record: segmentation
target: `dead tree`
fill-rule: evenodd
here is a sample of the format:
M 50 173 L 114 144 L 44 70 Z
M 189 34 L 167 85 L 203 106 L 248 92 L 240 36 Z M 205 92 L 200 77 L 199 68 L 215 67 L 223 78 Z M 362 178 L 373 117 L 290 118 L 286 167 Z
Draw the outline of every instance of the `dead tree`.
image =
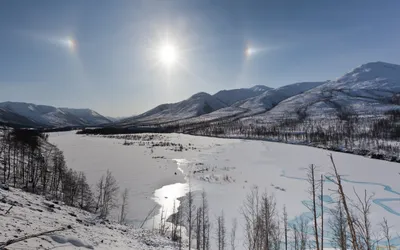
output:
M 354 191 L 354 192 L 358 200 L 358 204 L 354 205 L 355 209 L 360 213 L 360 217 L 355 219 L 354 221 L 355 227 L 356 232 L 359 238 L 360 239 L 358 243 L 359 247 L 361 247 L 366 250 L 372 250 L 373 248 L 372 237 L 371 232 L 370 211 L 371 206 L 372 202 L 372 195 L 368 196 L 366 190 L 364 190 L 364 196 L 362 200 L 355 190 Z
M 196 213 L 196 225 L 195 229 L 196 241 L 196 249 L 202 249 L 202 243 L 203 245 L 202 238 L 202 207 L 198 207 Z
M 392 249 L 391 240 L 391 235 L 390 228 L 388 222 L 386 218 L 383 218 L 383 222 L 380 224 L 381 230 L 383 234 L 383 236 L 386 241 L 388 250 L 390 250 Z
M 353 218 L 348 206 L 346 197 L 341 181 L 341 177 L 338 172 L 333 158 L 332 154 L 330 154 L 330 158 L 332 163 L 332 165 L 334 172 L 335 180 L 332 181 L 337 185 L 341 203 L 343 206 L 344 210 L 346 214 L 346 218 L 350 233 L 351 238 L 352 248 L 354 250 L 360 250 L 358 242 L 357 235 L 353 222 L 354 222 Z
M 186 199 L 187 197 L 186 210 L 186 216 L 187 224 L 188 238 L 189 250 L 191 249 L 193 228 L 194 222 L 194 218 L 195 208 L 196 210 L 194 203 L 194 195 L 191 189 L 190 183 L 189 185 L 189 191 L 187 194 Z
M 211 225 L 209 219 L 209 211 L 207 197 L 205 192 L 203 189 L 202 196 L 202 204 L 201 202 L 202 210 L 202 235 L 202 244 L 203 242 L 202 248 L 203 250 L 210 249 L 210 242 L 209 238 L 210 234 L 210 229 Z
M 0 242 L 0 249 L 6 249 L 5 247 L 18 242 L 24 241 L 28 239 L 34 238 L 52 233 L 62 231 L 64 231 L 73 228 L 70 226 L 66 226 L 68 227 L 65 227 L 58 229 L 47 231 L 35 234 L 28 235 L 18 238 L 9 240 L 5 242 Z
M 120 224 L 124 224 L 125 223 L 128 209 L 128 200 L 129 192 L 127 188 L 126 187 L 121 195 L 122 202 L 121 203 L 121 208 L 119 222 Z
M 95 211 L 97 212 L 103 205 L 103 199 L 104 181 L 104 176 L 101 176 L 100 180 L 98 181 L 96 185 L 97 199 Z
M 276 213 L 276 204 L 274 196 L 270 195 L 265 191 L 261 198 L 261 216 L 259 220 L 261 224 L 261 231 L 262 231 L 260 239 L 262 241 L 261 246 L 263 250 L 272 249 L 275 242 L 275 236 L 279 234 L 279 230 L 278 221 L 280 221 L 275 218 L 278 217 Z
M 216 235 L 218 250 L 223 250 L 225 249 L 226 241 L 226 234 L 225 221 L 223 211 L 220 216 L 217 217 L 217 230 Z
M 324 191 L 323 187 L 324 177 L 321 173 L 320 187 L 321 195 L 320 199 L 321 207 L 320 206 L 321 212 L 321 229 L 320 233 L 321 237 L 321 250 L 323 250 L 324 246 L 323 244 L 324 242 Z
M 230 240 L 231 250 L 235 250 L 236 248 L 236 236 L 237 224 L 237 220 L 235 217 L 232 222 L 232 226 L 230 236 Z
M 173 241 L 177 241 L 178 239 L 177 229 L 179 225 L 179 217 L 178 212 L 180 211 L 177 211 L 176 206 L 175 200 L 174 199 L 173 206 L 172 219 L 171 240 L 172 239 Z
M 246 197 L 241 212 L 244 218 L 244 229 L 245 233 L 244 238 L 244 244 L 247 249 L 251 250 L 259 248 L 261 244 L 260 237 L 261 236 L 260 209 L 259 194 L 258 187 L 253 187 L 250 192 Z
M 305 250 L 307 246 L 308 242 L 307 222 L 305 221 L 303 217 L 299 217 L 295 219 L 295 222 L 291 225 L 293 236 L 292 236 L 294 240 L 293 242 L 293 246 L 294 250 Z
M 112 209 L 113 209 L 118 206 L 117 205 L 117 201 L 116 200 L 118 193 L 119 188 L 115 179 L 112 174 L 108 169 L 105 177 L 102 176 L 97 186 L 98 188 L 98 207 L 100 210 L 100 218 L 106 219 L 109 215 Z
M 331 229 L 332 235 L 331 239 L 331 243 L 334 248 L 342 250 L 347 250 L 348 248 L 347 231 L 347 225 L 345 213 L 342 205 L 340 201 L 339 201 L 335 207 L 335 208 L 331 209 L 330 212 L 329 228 Z
M 285 246 L 285 250 L 287 250 L 288 246 L 288 217 L 286 209 L 286 206 L 284 206 L 283 211 L 283 216 L 284 226 L 284 230 Z
M 310 207 L 309 208 L 313 215 L 313 226 L 315 242 L 316 246 L 316 250 L 320 249 L 319 243 L 319 239 L 317 215 L 316 197 L 317 193 L 318 185 L 315 178 L 315 174 L 316 166 L 312 164 L 311 164 L 308 170 L 308 182 L 310 186 L 309 192 L 311 196 L 312 202 L 312 206 Z

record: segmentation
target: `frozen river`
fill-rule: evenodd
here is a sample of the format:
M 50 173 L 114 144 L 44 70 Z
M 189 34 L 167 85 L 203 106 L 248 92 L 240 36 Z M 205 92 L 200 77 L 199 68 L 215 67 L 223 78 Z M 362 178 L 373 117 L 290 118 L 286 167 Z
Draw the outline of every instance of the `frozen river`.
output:
M 184 195 L 188 188 L 187 183 L 189 179 L 193 190 L 205 190 L 208 196 L 212 221 L 223 211 L 226 218 L 228 230 L 233 219 L 238 218 L 238 229 L 237 236 L 238 250 L 242 247 L 243 224 L 240 210 L 245 196 L 253 186 L 257 185 L 261 191 L 265 190 L 275 195 L 278 209 L 285 205 L 290 219 L 300 216 L 308 216 L 308 210 L 306 206 L 310 200 L 307 193 L 306 168 L 311 164 L 318 166 L 318 173 L 330 177 L 331 165 L 328 151 L 309 147 L 268 142 L 233 139 L 223 139 L 175 134 L 154 135 L 127 139 L 77 135 L 72 132 L 50 134 L 50 141 L 63 150 L 69 167 L 86 172 L 89 183 L 93 185 L 109 168 L 120 184 L 121 189 L 126 188 L 130 190 L 129 211 L 128 218 L 136 225 L 140 224 L 152 208 L 157 204 L 163 205 L 170 214 L 175 200 Z M 334 152 L 333 154 L 338 169 L 343 176 L 344 187 L 350 198 L 354 198 L 353 188 L 360 193 L 366 191 L 373 196 L 371 223 L 375 227 L 386 217 L 395 231 L 400 232 L 400 164 L 370 159 L 364 157 Z M 333 201 L 337 197 L 333 183 L 327 178 L 325 182 L 325 205 L 327 209 L 334 206 Z M 399 238 L 394 238 L 392 243 L 400 245 Z

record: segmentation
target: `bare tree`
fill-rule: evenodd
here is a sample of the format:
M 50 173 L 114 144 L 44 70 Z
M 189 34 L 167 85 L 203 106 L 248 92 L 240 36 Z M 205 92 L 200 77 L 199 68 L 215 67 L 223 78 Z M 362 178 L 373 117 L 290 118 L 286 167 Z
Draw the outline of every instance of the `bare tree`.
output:
M 196 225 L 195 229 L 196 241 L 196 249 L 202 249 L 202 243 L 203 245 L 202 238 L 203 240 L 202 233 L 202 207 L 198 207 L 196 213 Z
M 391 240 L 391 235 L 390 228 L 388 222 L 386 218 L 383 218 L 383 222 L 380 224 L 381 230 L 383 234 L 383 236 L 386 241 L 388 250 L 390 250 L 392 249 Z
M 347 229 L 346 218 L 344 210 L 342 205 L 340 201 L 339 201 L 335 207 L 335 208 L 331 209 L 330 211 L 331 217 L 330 215 L 329 226 L 332 233 L 331 242 L 331 244 L 337 249 L 344 250 L 348 250 Z
M 208 216 L 209 211 L 207 197 L 206 193 L 203 189 L 202 194 L 202 199 L 201 203 L 202 209 L 202 220 L 201 218 L 202 224 L 202 244 L 203 242 L 202 248 L 203 250 L 210 249 L 210 242 L 209 238 L 211 224 L 209 220 L 209 214 Z
M 320 187 L 321 194 L 320 198 L 321 220 L 321 229 L 320 233 L 321 239 L 321 250 L 323 250 L 324 246 L 323 243 L 324 245 L 324 187 L 323 189 L 324 178 L 323 174 L 321 174 Z
M 99 200 L 98 202 L 100 210 L 100 217 L 104 219 L 106 219 L 109 215 L 112 209 L 113 209 L 118 206 L 117 205 L 117 197 L 119 188 L 115 179 L 112 174 L 108 169 L 105 177 L 102 176 L 98 184 L 99 194 Z
M 176 206 L 175 200 L 174 199 L 173 206 L 173 211 L 171 216 L 172 220 L 171 238 L 173 241 L 177 241 L 178 240 L 178 236 L 177 231 L 180 221 L 179 223 L 179 214 L 178 216 L 179 211 L 177 211 Z
M 236 236 L 237 224 L 237 220 L 235 217 L 232 222 L 232 226 L 230 236 L 230 240 L 231 250 L 235 250 L 236 248 Z
M 187 224 L 188 238 L 189 250 L 191 249 L 192 245 L 192 237 L 194 222 L 194 214 L 196 209 L 194 203 L 194 195 L 191 189 L 191 186 L 189 182 L 189 191 L 186 196 L 187 200 L 186 209 L 186 216 Z
M 128 206 L 129 190 L 126 188 L 125 188 L 121 195 L 121 200 L 122 200 L 121 204 L 121 208 L 119 222 L 120 224 L 124 224 L 125 223 L 128 210 Z
M 166 210 L 165 212 L 164 207 L 162 207 L 161 210 L 160 216 L 159 233 L 161 235 L 165 235 L 168 230 L 167 223 L 166 225 L 167 220 L 166 215 Z
M 268 249 L 272 249 L 275 242 L 275 236 L 279 235 L 279 228 L 278 223 L 279 219 L 277 219 L 278 216 L 276 212 L 276 204 L 274 196 L 270 195 L 266 192 L 264 192 L 261 198 L 261 216 L 260 221 L 262 229 L 260 230 L 262 231 L 260 239 L 262 242 L 262 248 L 267 250 Z
M 244 226 L 245 234 L 244 239 L 245 237 L 244 245 L 245 243 L 246 248 L 250 250 L 255 249 L 260 246 L 260 237 L 261 233 L 260 220 L 260 209 L 259 194 L 258 187 L 254 186 L 246 197 L 241 212 L 244 218 L 245 222 Z
M 346 218 L 350 233 L 351 237 L 352 249 L 355 250 L 360 250 L 358 242 L 357 235 L 353 222 L 354 222 L 353 218 L 348 206 L 346 197 L 341 181 L 341 177 L 338 172 L 332 154 L 330 154 L 330 157 L 332 165 L 334 172 L 335 180 L 332 181 L 337 185 L 341 203 L 343 206 L 344 210 L 346 214 Z
M 316 246 L 316 250 L 320 249 L 319 243 L 319 239 L 317 215 L 316 197 L 316 193 L 318 188 L 318 184 L 316 182 L 315 176 L 316 166 L 312 164 L 309 167 L 307 175 L 308 177 L 308 182 L 310 186 L 310 188 L 309 192 L 311 196 L 312 200 L 312 206 L 310 207 L 309 208 L 313 215 L 314 233 L 315 242 Z
M 307 222 L 305 221 L 303 217 L 299 217 L 297 218 L 296 218 L 294 223 L 291 225 L 293 236 L 294 241 L 293 242 L 293 246 L 294 250 L 305 250 L 307 246 L 308 242 Z
M 184 222 L 183 221 L 182 211 L 178 209 L 177 215 L 177 219 L 179 222 L 179 240 L 178 242 L 179 250 L 183 249 L 182 248 L 182 227 Z
M 354 189 L 354 192 L 358 200 L 358 204 L 353 205 L 360 214 L 360 218 L 356 218 L 354 221 L 356 232 L 359 238 L 359 240 L 358 245 L 364 249 L 368 250 L 372 250 L 373 246 L 372 240 L 371 229 L 370 214 L 370 210 L 372 202 L 372 195 L 368 196 L 366 190 L 364 190 L 364 197 L 361 199 L 360 197 Z
M 217 217 L 217 230 L 216 235 L 218 250 L 223 250 L 225 249 L 226 241 L 226 231 L 224 215 L 223 211 L 222 211 L 220 216 Z
M 104 183 L 104 175 L 103 175 L 96 184 L 97 199 L 95 211 L 97 212 L 103 205 L 103 201 Z
M 288 246 L 288 217 L 286 209 L 286 206 L 284 206 L 283 211 L 283 216 L 284 226 L 284 230 L 285 246 L 285 250 L 287 250 Z

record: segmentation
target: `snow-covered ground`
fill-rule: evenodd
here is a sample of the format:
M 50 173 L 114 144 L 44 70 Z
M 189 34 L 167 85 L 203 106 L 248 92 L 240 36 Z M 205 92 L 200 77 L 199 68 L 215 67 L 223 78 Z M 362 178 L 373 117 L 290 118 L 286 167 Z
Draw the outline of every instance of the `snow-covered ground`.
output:
M 122 186 L 130 189 L 130 212 L 128 216 L 133 222 L 140 222 L 154 205 L 155 201 L 170 210 L 173 199 L 183 195 L 188 185 L 177 184 L 190 180 L 193 190 L 206 190 L 210 207 L 210 217 L 213 222 L 223 209 L 228 229 L 233 218 L 238 218 L 237 246 L 240 250 L 243 246 L 243 222 L 240 208 L 246 195 L 255 184 L 260 190 L 275 194 L 278 210 L 286 205 L 290 221 L 299 216 L 308 216 L 307 204 L 310 199 L 307 192 L 306 169 L 312 163 L 318 167 L 318 175 L 331 176 L 330 151 L 310 147 L 269 142 L 200 137 L 178 134 L 155 135 L 149 139 L 149 135 L 141 135 L 124 139 L 125 135 L 106 138 L 99 136 L 89 136 L 77 135 L 72 132 L 50 134 L 49 140 L 63 150 L 69 167 L 83 171 L 87 174 L 89 182 L 93 184 L 108 167 Z M 349 198 L 355 199 L 353 188 L 360 194 L 366 190 L 369 194 L 373 194 L 371 221 L 375 234 L 379 235 L 379 224 L 385 216 L 394 232 L 400 232 L 400 184 L 399 180 L 400 164 L 371 159 L 355 155 L 332 152 L 339 171 L 343 177 L 344 188 Z M 326 177 L 324 186 L 325 192 L 324 201 L 336 200 L 335 186 Z M 392 244 L 400 246 L 400 238 L 394 233 Z M 325 201 L 326 211 L 335 205 Z M 326 243 L 329 248 L 329 230 L 326 230 Z M 159 142 L 169 142 L 169 144 L 163 144 Z M 325 219 L 330 219 L 326 214 Z
M 7 249 L 120 249 L 136 249 L 140 250 L 161 249 L 177 249 L 173 242 L 168 239 L 147 230 L 134 229 L 130 226 L 125 226 L 110 222 L 102 222 L 96 219 L 94 215 L 81 210 L 63 205 L 59 203 L 45 200 L 44 197 L 24 192 L 20 190 L 11 188 L 7 191 L 0 188 L 0 249 L 2 242 L 48 231 L 57 229 L 66 228 L 66 230 L 52 233 L 47 235 L 29 239 L 7 246 Z

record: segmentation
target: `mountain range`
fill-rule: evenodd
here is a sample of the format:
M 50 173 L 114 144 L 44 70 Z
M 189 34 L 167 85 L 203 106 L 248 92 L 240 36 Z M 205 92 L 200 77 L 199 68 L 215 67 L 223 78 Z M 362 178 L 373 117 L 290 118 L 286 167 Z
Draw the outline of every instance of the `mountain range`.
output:
M 298 119 L 309 118 L 313 119 L 326 118 L 336 118 L 354 114 L 361 115 L 379 115 L 391 110 L 400 110 L 400 65 L 381 62 L 371 62 L 355 68 L 337 79 L 323 82 L 303 82 L 286 85 L 278 88 L 271 88 L 260 84 L 250 88 L 222 90 L 212 95 L 204 92 L 197 93 L 185 100 L 175 103 L 162 104 L 142 114 L 116 120 L 101 115 L 91 109 L 80 109 L 58 108 L 48 106 L 25 103 L 9 102 L 0 103 L 0 121 L 6 124 L 30 127 L 51 127 L 74 126 L 80 127 L 106 125 L 127 127 L 141 125 L 152 125 L 174 123 L 174 122 L 193 123 L 204 121 L 220 120 L 231 118 L 239 119 L 246 123 L 267 123 L 289 118 Z
M 94 126 L 102 124 L 107 124 L 111 122 L 111 120 L 90 109 L 82 109 L 58 108 L 50 106 L 19 102 L 4 102 L 0 104 L 0 122 L 11 126 L 30 127 L 62 127 L 71 126 L 75 127 L 90 126 Z

